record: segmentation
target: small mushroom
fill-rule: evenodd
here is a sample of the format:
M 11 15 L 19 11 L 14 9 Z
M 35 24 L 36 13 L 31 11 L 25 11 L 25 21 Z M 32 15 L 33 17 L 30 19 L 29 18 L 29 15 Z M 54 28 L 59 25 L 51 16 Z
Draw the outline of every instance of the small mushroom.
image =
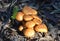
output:
M 16 16 L 16 20 L 21 21 L 23 21 L 23 16 L 25 15 L 21 12 L 18 12 Z
M 25 15 L 36 15 L 37 13 L 37 11 L 36 10 L 31 8 L 32 7 L 26 6 L 25 6 L 22 11 Z
M 25 28 L 23 26 L 19 26 L 18 30 L 19 28 L 19 31 L 21 31 Z
M 24 18 L 25 21 L 29 21 L 33 19 L 33 17 L 29 15 L 25 15 Z
M 42 25 L 39 25 L 34 28 L 35 30 L 35 31 L 43 33 L 43 32 L 46 33 L 48 32 L 47 26 L 44 24 L 40 24 Z
M 32 15 L 32 17 L 41 21 L 42 21 L 41 18 L 36 15 Z
M 41 21 L 37 19 L 33 19 L 33 22 L 34 20 L 35 24 L 40 25 L 42 23 L 42 19 Z
M 30 38 L 34 37 L 35 35 L 35 31 L 32 29 L 26 29 L 22 32 L 24 33 L 25 37 Z
M 35 25 L 36 24 L 32 21 L 28 21 L 28 23 L 27 21 L 25 25 L 27 29 L 28 28 L 32 28 L 32 30 Z

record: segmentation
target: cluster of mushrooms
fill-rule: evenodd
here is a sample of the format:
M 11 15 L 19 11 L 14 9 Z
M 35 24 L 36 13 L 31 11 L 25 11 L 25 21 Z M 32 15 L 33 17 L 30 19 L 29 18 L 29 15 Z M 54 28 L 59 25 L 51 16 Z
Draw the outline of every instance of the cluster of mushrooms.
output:
M 18 31 L 22 31 L 25 37 L 30 38 L 30 37 L 34 37 L 36 32 L 39 32 L 44 33 L 42 32 L 47 33 L 48 31 L 47 27 L 43 22 L 42 24 L 42 19 L 38 17 L 38 15 L 36 14 L 38 14 L 36 10 L 28 6 L 24 6 L 24 7 L 21 12 L 18 12 L 16 16 L 16 20 L 20 22 L 22 22 L 22 26 L 21 24 L 18 29 L 20 30 Z

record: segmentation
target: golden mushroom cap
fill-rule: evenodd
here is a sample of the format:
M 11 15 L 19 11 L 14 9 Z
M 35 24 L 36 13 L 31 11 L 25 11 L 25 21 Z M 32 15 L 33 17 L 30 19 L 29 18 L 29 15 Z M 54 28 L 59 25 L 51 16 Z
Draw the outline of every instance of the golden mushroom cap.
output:
M 19 28 L 19 31 L 21 31 L 25 28 L 23 26 L 19 26 L 18 30 Z
M 25 25 L 27 29 L 28 28 L 32 28 L 32 30 L 35 25 L 36 24 L 32 21 L 28 21 L 28 23 L 27 21 Z
M 47 26 L 44 24 L 40 24 L 42 25 L 39 25 L 34 28 L 35 30 L 35 31 L 43 33 L 43 32 L 46 33 L 48 32 Z
M 37 11 L 36 10 L 31 8 L 32 7 L 26 6 L 25 6 L 22 11 L 25 15 L 36 15 L 37 13 Z
M 34 24 L 40 25 L 42 22 L 42 20 L 34 19 L 32 20 L 36 23 Z
M 18 12 L 16 16 L 16 20 L 21 21 L 23 21 L 23 16 L 25 15 L 21 12 Z
M 35 36 L 35 31 L 32 29 L 25 29 L 23 32 L 25 36 L 25 37 L 30 38 Z
M 40 20 L 42 23 L 42 19 L 36 15 L 32 15 L 33 18 L 36 19 Z
M 24 18 L 25 21 L 29 21 L 33 19 L 33 17 L 29 15 L 25 15 Z

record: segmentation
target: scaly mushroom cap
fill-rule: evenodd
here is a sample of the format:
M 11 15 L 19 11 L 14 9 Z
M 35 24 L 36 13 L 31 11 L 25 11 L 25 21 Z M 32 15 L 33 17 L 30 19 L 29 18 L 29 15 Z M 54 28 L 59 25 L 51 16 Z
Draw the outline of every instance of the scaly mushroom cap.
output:
M 22 11 L 25 15 L 36 15 L 37 13 L 37 11 L 36 10 L 31 8 L 32 7 L 26 6 L 25 6 Z
M 25 25 L 27 29 L 28 28 L 32 28 L 32 30 L 35 25 L 36 24 L 32 21 L 28 21 L 28 23 L 27 21 Z
M 24 18 L 25 21 L 29 21 L 33 19 L 33 17 L 29 15 L 25 15 Z
M 48 32 L 47 26 L 44 24 L 40 24 L 42 25 L 39 25 L 34 28 L 35 30 L 35 31 L 43 33 L 43 32 L 46 33 Z
M 30 38 L 35 36 L 35 31 L 32 29 L 25 29 L 23 32 L 25 36 L 25 37 Z
M 36 25 L 40 25 L 42 23 L 42 19 L 41 21 L 37 19 L 33 19 L 33 20 Z
M 21 12 L 18 12 L 16 16 L 16 20 L 19 21 L 23 21 L 23 16 L 25 15 Z

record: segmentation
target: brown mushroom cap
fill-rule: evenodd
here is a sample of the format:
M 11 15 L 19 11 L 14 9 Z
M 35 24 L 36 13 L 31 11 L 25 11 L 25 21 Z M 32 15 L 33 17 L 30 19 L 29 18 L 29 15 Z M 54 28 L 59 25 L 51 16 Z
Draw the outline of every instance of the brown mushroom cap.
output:
M 48 32 L 47 26 L 44 24 L 40 24 L 42 25 L 39 25 L 34 28 L 35 30 L 35 31 L 43 33 L 43 32 L 46 33 Z
M 33 19 L 33 17 L 29 15 L 25 15 L 24 18 L 25 21 L 29 21 Z
M 37 13 L 37 11 L 36 10 L 31 8 L 32 7 L 26 6 L 25 6 L 22 11 L 25 15 L 36 15 Z
M 21 31 L 25 28 L 23 26 L 19 26 L 18 30 L 19 28 L 19 31 Z
M 32 28 L 32 30 L 35 25 L 36 24 L 32 21 L 28 21 L 28 23 L 27 21 L 25 25 L 27 29 L 28 28 Z
M 43 22 L 37 19 L 33 19 L 33 20 L 35 24 L 39 25 Z
M 23 32 L 25 36 L 26 37 L 28 38 L 31 37 L 29 38 L 34 37 L 35 33 L 36 32 L 32 29 L 25 29 Z
M 23 21 L 23 16 L 25 15 L 21 12 L 18 12 L 16 16 L 16 20 L 21 21 Z

